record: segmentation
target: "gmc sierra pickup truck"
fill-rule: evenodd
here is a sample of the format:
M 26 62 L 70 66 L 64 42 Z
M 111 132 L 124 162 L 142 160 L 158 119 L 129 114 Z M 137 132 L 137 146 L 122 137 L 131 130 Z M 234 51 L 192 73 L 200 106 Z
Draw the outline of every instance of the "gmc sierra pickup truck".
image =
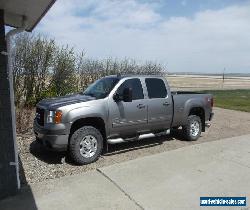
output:
M 138 140 L 146 137 L 168 133 L 171 128 L 181 128 L 187 140 L 197 140 L 205 129 L 208 120 L 210 122 L 213 116 L 212 110 L 213 106 L 213 96 L 209 94 L 203 94 L 188 92 L 171 92 L 168 84 L 164 77 L 158 76 L 117 76 L 107 76 L 96 81 L 92 84 L 84 91 L 77 94 L 42 100 L 37 104 L 36 115 L 34 122 L 34 131 L 37 140 L 43 143 L 44 146 L 54 150 L 66 150 L 75 163 L 80 164 L 87 164 L 96 161 L 102 152 L 103 148 L 107 145 L 121 142 Z

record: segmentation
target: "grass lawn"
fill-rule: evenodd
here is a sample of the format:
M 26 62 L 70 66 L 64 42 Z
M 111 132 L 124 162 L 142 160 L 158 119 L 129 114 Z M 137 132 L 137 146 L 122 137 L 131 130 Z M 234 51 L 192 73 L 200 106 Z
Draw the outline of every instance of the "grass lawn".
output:
M 215 106 L 227 109 L 237 110 L 241 111 L 250 112 L 250 89 L 246 90 L 242 90 L 238 89 L 240 90 L 213 90 L 201 91 L 203 92 L 210 93 L 214 95 L 215 102 Z

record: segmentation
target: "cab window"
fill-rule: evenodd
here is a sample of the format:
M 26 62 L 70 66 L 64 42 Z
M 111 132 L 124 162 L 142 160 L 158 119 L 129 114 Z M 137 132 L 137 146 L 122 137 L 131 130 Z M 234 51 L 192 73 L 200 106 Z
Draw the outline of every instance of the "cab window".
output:
M 165 98 L 167 96 L 167 92 L 165 84 L 163 80 L 162 79 L 154 78 L 146 78 L 145 81 L 147 87 L 148 95 L 149 98 Z
M 144 97 L 143 91 L 141 83 L 139 79 L 129 79 L 125 81 L 124 81 L 118 89 L 117 92 L 120 95 L 122 95 L 124 89 L 127 88 L 132 88 L 132 100 L 134 100 L 143 99 Z

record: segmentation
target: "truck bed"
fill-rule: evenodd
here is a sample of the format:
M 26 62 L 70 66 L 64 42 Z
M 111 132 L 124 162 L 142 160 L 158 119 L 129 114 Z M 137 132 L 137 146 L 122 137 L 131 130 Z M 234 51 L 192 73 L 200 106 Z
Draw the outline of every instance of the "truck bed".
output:
M 187 94 L 202 94 L 202 93 L 190 91 L 171 91 L 171 94 L 174 95 Z
M 189 109 L 194 103 L 196 107 L 201 107 L 204 111 L 204 113 L 205 121 L 209 119 L 212 107 L 211 106 L 212 95 L 210 94 L 205 94 L 196 92 L 186 91 L 172 91 L 171 94 L 173 102 L 173 115 L 172 126 L 178 126 L 184 123 L 187 118 L 187 117 L 190 113 L 186 110 L 191 110 Z

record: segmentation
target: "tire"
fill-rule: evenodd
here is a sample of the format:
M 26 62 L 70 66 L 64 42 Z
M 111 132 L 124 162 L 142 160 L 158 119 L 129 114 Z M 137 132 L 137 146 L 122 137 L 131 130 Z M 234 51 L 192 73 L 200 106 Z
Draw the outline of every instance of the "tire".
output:
M 200 137 L 202 128 L 201 120 L 199 116 L 193 115 L 189 115 L 187 121 L 187 125 L 183 126 L 183 130 L 184 138 L 187 140 L 192 141 L 196 141 Z
M 72 159 L 76 164 L 80 165 L 89 164 L 96 161 L 99 157 L 103 149 L 103 138 L 99 130 L 91 126 L 84 126 L 73 133 L 70 139 L 69 146 L 69 154 Z
M 37 137 L 35 139 L 36 143 L 40 144 L 38 145 L 43 145 L 43 143 L 42 139 L 41 139 Z

